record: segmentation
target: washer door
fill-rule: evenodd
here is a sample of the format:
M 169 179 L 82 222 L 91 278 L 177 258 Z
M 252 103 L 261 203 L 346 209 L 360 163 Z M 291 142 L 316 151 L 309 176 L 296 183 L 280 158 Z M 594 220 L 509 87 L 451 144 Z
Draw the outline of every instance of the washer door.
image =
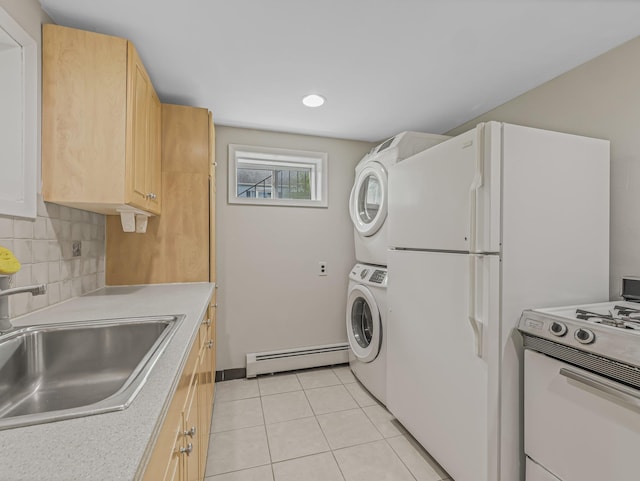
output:
M 367 237 L 375 234 L 382 227 L 387 215 L 387 173 L 383 166 L 377 162 L 370 162 L 358 174 L 351 192 L 349 208 L 352 221 L 356 230 L 363 236 Z
M 371 362 L 377 357 L 380 350 L 382 335 L 382 328 L 379 310 L 374 298 L 372 294 L 368 288 L 362 285 L 355 285 L 349 292 L 346 317 L 347 330 L 350 347 L 356 357 L 363 362 Z

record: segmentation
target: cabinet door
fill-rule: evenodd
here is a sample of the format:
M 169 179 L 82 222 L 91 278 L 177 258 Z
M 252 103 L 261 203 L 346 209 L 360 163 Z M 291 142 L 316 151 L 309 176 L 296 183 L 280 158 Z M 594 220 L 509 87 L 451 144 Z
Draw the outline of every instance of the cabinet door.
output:
M 193 433 L 184 435 L 183 443 L 185 448 L 189 448 L 190 444 L 190 451 L 183 457 L 185 469 L 185 481 L 198 481 L 200 478 L 199 472 L 200 468 L 199 457 L 200 453 L 198 431 L 199 426 L 198 421 L 198 394 L 199 384 L 198 375 L 192 376 L 192 385 L 186 401 L 184 413 L 184 423 L 185 433 Z M 198 363 L 196 363 L 195 370 L 197 375 Z
M 125 160 L 128 150 L 128 141 L 125 135 L 130 117 L 127 102 L 128 98 L 127 63 L 128 42 L 123 39 L 45 23 L 42 27 L 42 193 L 45 201 L 93 210 L 106 205 L 119 205 L 125 203 Z
M 147 209 L 147 167 L 149 152 L 149 115 L 151 82 L 133 45 L 128 43 L 128 71 L 127 75 L 128 93 L 127 160 L 126 158 L 127 186 L 126 199 L 131 205 L 143 209 Z
M 181 476 L 180 464 L 180 460 L 177 456 L 171 459 L 164 481 L 181 481 L 182 477 Z
M 182 443 L 182 420 L 181 418 L 174 432 L 176 433 L 176 439 L 173 452 L 172 453 L 164 476 L 163 481 L 183 481 L 183 473 L 181 459 L 180 447 Z
M 210 428 L 212 412 L 212 382 L 209 367 L 211 352 L 209 333 L 209 327 L 203 326 L 206 333 L 205 337 L 206 341 L 202 347 L 199 363 L 199 367 L 198 372 L 200 380 L 198 395 L 199 399 L 198 403 L 199 413 L 199 432 L 200 450 L 199 454 L 200 458 L 200 469 L 201 477 L 204 476 L 208 451 L 209 432 Z
M 210 334 L 210 338 L 212 342 L 211 356 L 209 362 L 209 368 L 211 373 L 212 385 L 211 389 L 212 401 L 215 396 L 215 387 L 216 365 L 216 328 L 217 324 L 216 320 L 217 312 L 217 285 L 209 307 L 209 318 L 211 319 Z
M 149 85 L 149 118 L 148 155 L 145 178 L 146 182 L 145 190 L 148 194 L 147 203 L 147 210 L 156 214 L 160 214 L 161 210 L 161 186 L 162 182 L 161 175 L 161 105 L 159 99 L 150 83 Z

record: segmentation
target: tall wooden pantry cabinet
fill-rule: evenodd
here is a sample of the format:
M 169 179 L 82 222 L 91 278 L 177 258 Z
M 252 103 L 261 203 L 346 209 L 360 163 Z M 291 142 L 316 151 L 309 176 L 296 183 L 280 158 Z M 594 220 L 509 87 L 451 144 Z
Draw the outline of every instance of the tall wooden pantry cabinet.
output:
M 215 282 L 215 134 L 211 113 L 206 109 L 174 105 L 161 104 L 161 183 L 163 195 L 162 216 L 148 218 L 147 232 L 143 234 L 123 232 L 119 218 L 109 216 L 107 220 L 106 245 L 106 285 L 122 285 L 185 282 Z M 158 439 L 144 477 L 144 481 L 179 480 L 195 481 L 203 479 L 208 445 L 214 392 L 215 360 L 216 294 L 214 290 L 208 314 L 204 319 Z

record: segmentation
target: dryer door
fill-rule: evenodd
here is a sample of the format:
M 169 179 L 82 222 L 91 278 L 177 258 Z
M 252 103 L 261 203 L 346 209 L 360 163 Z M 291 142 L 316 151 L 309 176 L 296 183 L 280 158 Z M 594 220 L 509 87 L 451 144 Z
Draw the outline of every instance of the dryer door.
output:
M 382 327 L 379 309 L 371 292 L 366 286 L 357 284 L 350 289 L 348 297 L 346 318 L 347 330 L 350 347 L 356 358 L 363 362 L 370 362 L 377 358 L 380 349 L 382 338 Z
M 383 166 L 377 162 L 370 162 L 357 174 L 354 186 L 351 192 L 349 208 L 352 221 L 356 230 L 363 236 L 367 237 L 375 234 L 382 227 L 387 215 L 387 173 Z

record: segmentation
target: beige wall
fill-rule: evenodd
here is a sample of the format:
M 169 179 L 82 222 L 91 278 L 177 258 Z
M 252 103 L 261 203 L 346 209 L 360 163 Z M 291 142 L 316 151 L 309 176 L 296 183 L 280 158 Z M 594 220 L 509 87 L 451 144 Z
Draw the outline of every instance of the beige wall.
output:
M 43 283 L 47 285 L 47 294 L 35 297 L 25 294 L 12 296 L 10 300 L 10 313 L 12 317 L 20 315 L 81 295 L 104 285 L 104 216 L 43 202 L 42 197 L 38 195 L 36 219 L 25 219 L 9 216 L 0 215 L 0 245 L 12 250 L 22 265 L 21 270 L 11 278 L 12 287 Z M 38 158 L 40 153 L 41 95 L 41 24 L 51 22 L 37 0 L 0 0 L 0 5 L 36 40 L 38 48 L 38 148 Z M 81 241 L 83 255 L 76 257 L 72 256 L 72 244 L 74 240 Z M 38 178 L 41 164 L 38 160 Z
M 218 293 L 218 370 L 245 367 L 245 355 L 251 352 L 316 345 L 346 341 L 345 315 L 348 272 L 355 262 L 352 224 L 348 212 L 348 198 L 353 182 L 355 165 L 371 147 L 369 143 L 300 135 L 216 126 L 217 192 L 217 278 L 220 287 Z M 227 204 L 227 177 L 228 147 L 230 143 L 327 152 L 329 159 L 329 208 L 276 207 Z M 329 274 L 323 278 L 316 274 L 318 261 L 327 261 Z
M 640 61 L 640 37 L 631 41 L 561 76 L 556 78 L 449 132 L 453 135 L 466 131 L 480 121 L 495 120 L 607 139 L 611 141 L 611 207 L 610 296 L 615 299 L 619 294 L 621 275 L 640 275 L 640 249 L 637 244 L 640 239 Z M 576 182 L 580 182 L 580 172 L 575 172 Z M 584 234 L 588 235 L 589 225 L 584 227 Z

